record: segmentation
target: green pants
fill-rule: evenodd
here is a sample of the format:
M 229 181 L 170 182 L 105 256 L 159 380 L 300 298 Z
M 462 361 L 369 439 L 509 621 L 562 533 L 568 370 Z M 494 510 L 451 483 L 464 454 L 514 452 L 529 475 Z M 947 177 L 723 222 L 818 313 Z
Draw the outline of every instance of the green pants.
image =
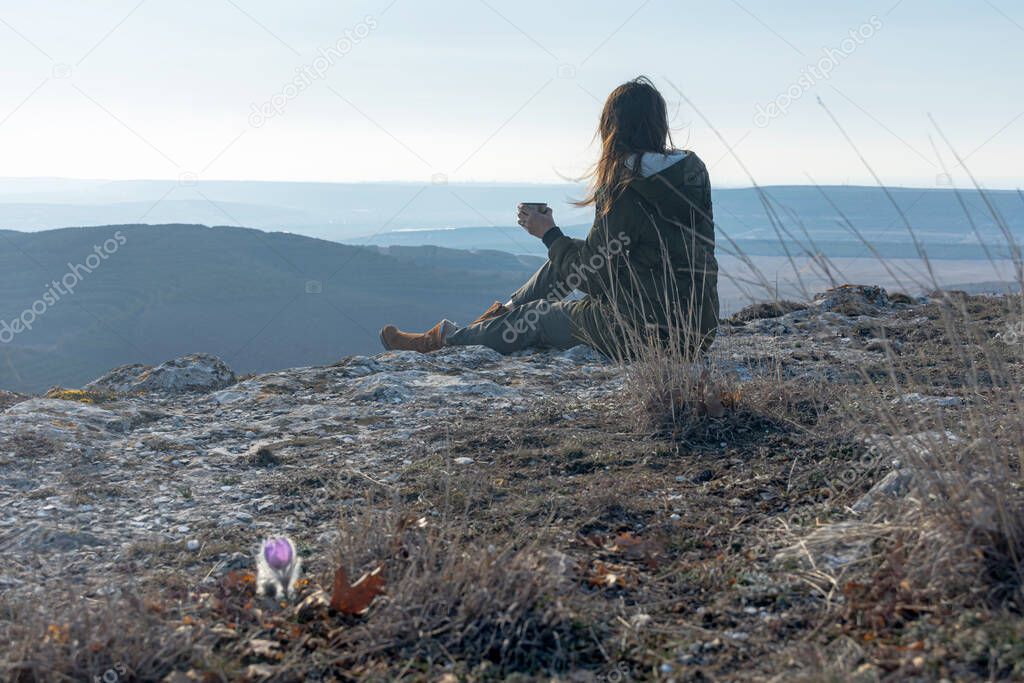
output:
M 563 292 L 551 262 L 546 262 L 511 298 L 511 310 L 507 313 L 477 324 L 462 327 L 447 335 L 445 343 L 450 346 L 482 345 L 504 354 L 510 353 L 528 348 L 546 348 L 567 349 L 584 342 L 574 337 L 570 313 L 573 303 L 563 300 L 567 292 Z

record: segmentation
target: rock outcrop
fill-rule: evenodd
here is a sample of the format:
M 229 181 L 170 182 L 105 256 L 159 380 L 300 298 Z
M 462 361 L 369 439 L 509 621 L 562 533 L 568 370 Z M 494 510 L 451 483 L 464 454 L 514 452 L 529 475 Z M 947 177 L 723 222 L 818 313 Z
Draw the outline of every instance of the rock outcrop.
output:
M 13 404 L 0 414 L 0 548 L 32 563 L 11 562 L 0 576 L 0 589 L 30 592 L 44 590 L 49 581 L 99 580 L 144 543 L 189 553 L 205 550 L 210 542 L 225 543 L 224 567 L 248 557 L 249 543 L 262 535 L 303 530 L 303 536 L 328 534 L 341 501 L 331 500 L 327 484 L 342 471 L 355 471 L 385 483 L 422 453 L 439 447 L 421 436 L 443 422 L 501 411 L 526 411 L 555 396 L 574 396 L 584 403 L 617 391 L 622 379 L 616 369 L 596 353 L 584 348 L 507 358 L 482 347 L 450 348 L 428 356 L 410 352 L 387 352 L 374 357 L 352 356 L 332 366 L 299 368 L 261 374 L 235 383 L 232 371 L 218 358 L 201 355 L 183 357 L 152 368 L 126 365 L 87 385 L 84 392 L 62 392 L 79 400 L 31 398 Z
M 204 393 L 231 385 L 235 382 L 235 374 L 220 358 L 207 354 L 192 354 L 154 366 L 136 364 L 121 366 L 86 385 L 84 389 L 91 391 L 112 392 L 118 394 L 176 394 L 190 392 Z

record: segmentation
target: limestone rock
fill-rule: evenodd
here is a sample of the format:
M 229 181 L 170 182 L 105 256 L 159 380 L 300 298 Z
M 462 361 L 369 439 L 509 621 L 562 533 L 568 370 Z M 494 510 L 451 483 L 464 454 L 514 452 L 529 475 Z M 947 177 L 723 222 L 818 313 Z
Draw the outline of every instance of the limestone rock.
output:
M 3 390 L 0 390 L 0 412 L 17 403 L 28 399 L 29 397 Z
M 55 399 L 35 398 L 13 405 L 0 416 L 0 432 L 7 431 L 13 434 L 30 434 L 37 437 L 58 440 L 84 439 L 101 433 L 116 434 L 124 433 L 141 420 L 137 413 L 123 414 L 89 404 Z
M 135 364 L 122 366 L 85 385 L 84 389 L 94 391 L 108 391 L 120 394 L 156 394 L 205 393 L 225 388 L 236 382 L 234 372 L 220 359 L 213 355 L 200 353 L 185 356 L 163 363 L 155 367 Z
M 851 506 L 856 513 L 865 513 L 875 508 L 887 500 L 896 499 L 908 493 L 914 480 L 914 471 L 908 467 L 896 470 L 892 470 Z
M 728 318 L 727 322 L 733 325 L 740 325 L 754 320 L 778 318 L 793 312 L 806 309 L 806 304 L 785 300 L 779 300 L 750 304 Z
M 887 293 L 883 288 L 877 286 L 863 285 L 843 285 L 815 295 L 813 305 L 820 310 L 838 313 L 846 316 L 875 315 L 882 309 L 890 305 Z
M 933 396 L 925 395 L 916 392 L 906 394 L 892 401 L 895 405 L 897 403 L 912 404 L 941 407 L 957 407 L 963 405 L 963 399 L 955 396 Z
M 584 345 L 577 345 L 563 352 L 560 357 L 579 364 L 592 363 L 606 363 L 610 361 L 590 346 Z

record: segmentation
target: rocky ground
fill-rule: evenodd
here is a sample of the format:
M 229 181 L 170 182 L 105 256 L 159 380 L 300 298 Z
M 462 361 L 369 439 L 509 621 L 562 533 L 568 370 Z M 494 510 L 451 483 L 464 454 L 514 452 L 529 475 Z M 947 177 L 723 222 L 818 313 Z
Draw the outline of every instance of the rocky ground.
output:
M 451 348 L 429 356 L 411 352 L 391 352 L 372 357 L 349 357 L 331 367 L 293 369 L 238 379 L 218 358 L 199 355 L 179 359 L 153 370 L 140 382 L 133 378 L 147 369 L 138 366 L 118 369 L 79 390 L 50 392 L 58 398 L 23 398 L 0 414 L 0 515 L 0 537 L 9 561 L 0 579 L 3 589 L 18 595 L 49 591 L 50 582 L 82 584 L 81 591 L 102 590 L 129 558 L 136 572 L 159 569 L 174 548 L 221 571 L 247 564 L 252 548 L 263 536 L 287 532 L 317 544 L 309 550 L 325 552 L 341 506 L 353 501 L 334 498 L 329 482 L 344 475 L 365 479 L 366 484 L 395 482 L 416 461 L 443 448 L 431 439 L 438 428 L 455 420 L 485 420 L 493 414 L 523 412 L 539 399 L 550 396 L 572 396 L 584 403 L 610 394 L 622 383 L 617 371 L 586 347 L 506 359 L 486 347 Z M 471 466 L 456 457 L 455 467 Z
M 157 595 L 159 622 L 172 633 L 194 629 L 191 653 L 137 655 L 105 634 L 85 657 L 59 667 L 129 680 L 298 680 L 304 678 L 455 680 L 508 676 L 508 642 L 495 654 L 442 641 L 436 650 L 412 643 L 432 639 L 422 626 L 408 643 L 397 635 L 393 612 L 405 600 L 396 580 L 359 624 L 308 612 L 340 561 L 354 573 L 369 570 L 378 549 L 352 533 L 356 520 L 379 513 L 379 526 L 407 513 L 427 527 L 460 529 L 444 541 L 454 554 L 475 555 L 487 566 L 495 545 L 515 547 L 514 567 L 529 544 L 531 572 L 545 576 L 573 615 L 567 632 L 588 631 L 587 644 L 537 642 L 534 655 L 514 660 L 524 679 L 560 674 L 578 680 L 772 680 L 778 676 L 841 680 L 952 680 L 1023 675 L 1018 640 L 951 645 L 954 631 L 987 640 L 960 622 L 972 613 L 921 608 L 916 618 L 876 619 L 854 609 L 860 584 L 844 577 L 879 548 L 869 530 L 887 504 L 926 490 L 928 478 L 912 456 L 968 438 L 957 432 L 973 404 L 997 405 L 998 381 L 968 383 L 943 337 L 944 303 L 889 294 L 876 287 L 832 289 L 808 304 L 751 307 L 722 327 L 709 363 L 735 399 L 730 414 L 684 433 L 638 434 L 628 406 L 628 372 L 585 347 L 504 357 L 483 347 L 452 348 L 428 355 L 400 352 L 346 358 L 334 365 L 238 377 L 217 358 L 196 354 L 152 368 L 126 365 L 80 389 L 55 389 L 43 398 L 0 393 L 0 583 L 8 636 L 30 638 L 32 608 L 64 595 L 86 612 L 132 593 Z M 307 568 L 303 612 L 293 604 L 275 607 L 274 616 L 225 616 L 224 601 L 248 573 L 260 539 L 283 533 L 296 539 Z M 1021 365 L 1003 299 L 963 298 L 1014 373 Z M 18 681 L 46 675 L 31 643 L 21 642 L 0 665 Z M 78 640 L 56 614 L 38 636 L 67 654 Z M 870 386 L 904 433 L 874 419 L 855 399 Z M 392 615 L 387 637 L 375 631 L 375 610 Z M 1017 629 L 1010 610 L 999 628 Z M 330 654 L 342 644 L 359 656 Z M 298 634 L 312 620 L 320 631 Z M 220 594 L 216 609 L 203 601 Z

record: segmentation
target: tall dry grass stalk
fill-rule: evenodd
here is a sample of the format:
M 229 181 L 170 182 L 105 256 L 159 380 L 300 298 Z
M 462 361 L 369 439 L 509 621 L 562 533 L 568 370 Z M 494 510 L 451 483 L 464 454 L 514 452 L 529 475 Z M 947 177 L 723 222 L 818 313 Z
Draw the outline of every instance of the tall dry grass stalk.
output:
M 932 262 L 915 226 L 835 117 L 831 117 L 893 206 L 924 267 L 918 276 L 889 262 L 847 217 L 841 216 L 845 226 L 877 260 L 899 290 L 928 294 L 936 316 L 934 337 L 906 345 L 906 356 L 893 344 L 886 346 L 882 371 L 863 366 L 853 420 L 860 424 L 865 436 L 885 436 L 902 445 L 917 434 L 927 434 L 928 447 L 903 449 L 889 454 L 914 477 L 911 493 L 896 506 L 870 512 L 857 533 L 870 526 L 875 536 L 878 562 L 873 569 L 878 586 L 908 586 L 934 599 L 983 597 L 1002 604 L 1024 609 L 1024 498 L 1021 475 L 1024 456 L 1024 370 L 1024 294 L 979 299 L 941 290 L 941 265 Z M 666 289 L 642 305 L 658 309 L 639 316 L 624 302 L 640 291 L 641 276 L 629 269 L 609 268 L 605 275 L 613 284 L 603 292 L 619 334 L 610 354 L 625 370 L 624 402 L 635 413 L 640 430 L 684 437 L 702 422 L 722 416 L 745 392 L 698 331 L 702 288 L 710 284 L 696 269 L 691 269 L 689 291 L 681 292 L 673 285 L 676 265 L 662 248 L 662 268 Z M 823 290 L 849 282 L 840 267 L 823 254 L 797 216 L 780 205 L 751 178 L 794 274 L 786 289 L 808 302 L 814 298 L 814 282 Z M 956 189 L 958 202 L 994 268 L 999 267 L 968 208 L 968 194 L 981 201 L 1001 234 L 1013 268 L 1013 286 L 1024 293 L 1024 259 L 1011 227 L 951 145 L 950 151 L 971 180 L 970 191 Z M 785 311 L 792 305 L 780 299 L 778 283 L 773 284 L 718 225 L 719 250 L 736 257 L 749 272 L 725 274 L 753 302 Z M 954 410 L 904 402 L 904 397 L 954 394 L 963 404 Z M 758 381 L 784 381 L 784 361 L 766 356 Z M 670 323 L 660 328 L 635 322 L 651 313 L 664 315 Z M 920 369 L 940 363 L 938 381 Z M 693 236 L 691 255 L 704 247 Z M 885 342 L 886 321 L 878 320 L 879 332 Z M 993 323 L 1004 330 L 999 339 L 993 332 Z M 884 471 L 863 473 L 865 477 L 885 475 Z
M 997 339 L 988 320 L 994 318 L 1003 330 L 1014 330 L 1024 318 L 1024 297 L 1016 294 L 986 301 L 942 291 L 934 266 L 904 212 L 899 212 L 926 265 L 927 280 L 915 283 L 919 289 L 935 292 L 936 326 L 942 333 L 917 351 L 945 364 L 945 381 L 936 381 L 911 369 L 923 365 L 921 358 L 904 358 L 890 351 L 886 360 L 889 371 L 887 381 L 866 384 L 873 392 L 876 424 L 894 437 L 922 433 L 935 434 L 927 446 L 893 454 L 912 475 L 912 497 L 893 514 L 901 530 L 881 544 L 887 552 L 878 575 L 908 582 L 914 588 L 937 597 L 982 597 L 991 602 L 1024 609 L 1020 591 L 1024 577 L 1024 498 L 1021 491 L 1021 466 L 1024 453 L 1024 405 L 1021 392 L 1024 339 L 1008 345 Z M 1024 291 L 1024 263 L 1012 230 L 951 144 L 949 149 L 968 176 L 977 199 L 981 200 L 1006 243 L 1014 268 L 1014 283 L 1018 292 Z M 964 404 L 957 410 L 932 409 L 896 410 L 904 396 L 931 395 L 950 392 Z M 981 240 L 961 190 L 956 193 L 965 218 Z
M 861 414 L 850 416 L 862 422 L 868 435 L 887 437 L 891 445 L 885 453 L 910 481 L 908 494 L 890 505 L 876 507 L 861 515 L 862 523 L 837 528 L 837 533 L 859 533 L 871 528 L 874 552 L 867 566 L 872 580 L 861 601 L 882 603 L 885 596 L 929 604 L 976 604 L 977 600 L 1015 610 L 1024 609 L 1024 497 L 1021 486 L 1024 451 L 1024 402 L 1022 395 L 1024 335 L 1015 336 L 1015 330 L 1024 331 L 1024 295 L 977 297 L 943 290 L 938 276 L 942 266 L 931 261 L 917 231 L 902 208 L 886 190 L 925 267 L 923 276 L 898 274 L 847 219 L 851 231 L 867 246 L 902 290 L 929 293 L 930 315 L 900 352 L 895 345 L 887 345 L 881 374 L 862 367 L 862 382 L 858 389 Z M 1014 271 L 1010 291 L 1024 292 L 1024 260 L 1011 228 L 952 145 L 948 148 L 970 179 L 971 191 L 955 190 L 965 221 L 982 241 L 975 221 L 968 209 L 968 194 L 981 201 L 1001 234 Z M 921 396 L 945 399 L 946 407 L 917 400 Z M 885 187 L 866 159 L 856 152 L 881 187 Z M 986 246 L 993 268 L 998 265 Z M 879 326 L 884 338 L 886 327 L 883 320 Z

